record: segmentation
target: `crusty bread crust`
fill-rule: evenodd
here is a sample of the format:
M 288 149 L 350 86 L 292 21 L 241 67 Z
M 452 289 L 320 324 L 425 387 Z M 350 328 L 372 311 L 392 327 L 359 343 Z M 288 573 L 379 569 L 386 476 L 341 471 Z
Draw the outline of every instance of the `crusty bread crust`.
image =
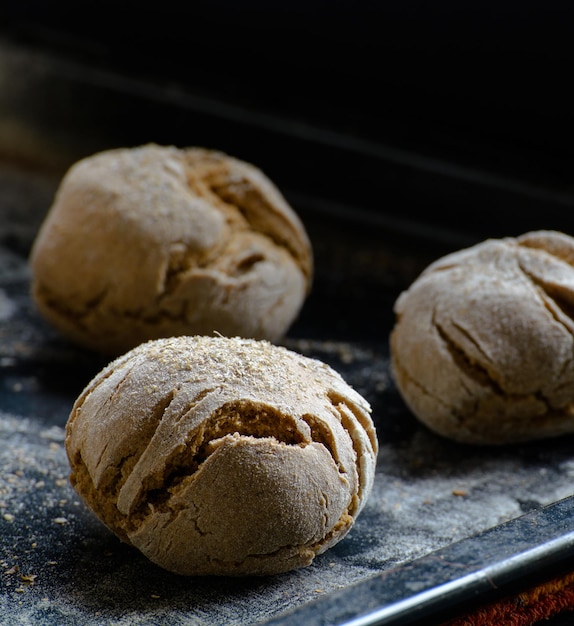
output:
M 326 364 L 263 341 L 206 336 L 160 339 L 142 345 L 113 362 L 94 378 L 74 404 L 67 426 L 66 447 L 71 467 L 71 482 L 88 505 L 113 532 L 165 569 L 185 575 L 233 575 L 278 573 L 309 564 L 312 559 L 345 536 L 364 505 L 373 483 L 378 445 L 368 403 Z
M 144 341 L 162 336 L 221 333 L 275 341 L 282 337 L 297 316 L 312 282 L 312 249 L 302 222 L 271 181 L 256 167 L 216 151 L 199 148 L 181 149 L 150 144 L 136 148 L 111 150 L 90 156 L 73 165 L 62 181 L 53 204 L 35 240 L 30 259 L 32 274 L 32 294 L 42 314 L 65 335 L 89 348 L 116 356 Z
M 536 231 L 514 238 L 492 239 L 437 260 L 399 297 L 395 305 L 397 320 L 391 336 L 392 367 L 395 381 L 406 402 L 416 416 L 437 433 L 462 442 L 485 444 L 502 444 L 555 436 L 574 431 L 574 238 L 552 231 Z

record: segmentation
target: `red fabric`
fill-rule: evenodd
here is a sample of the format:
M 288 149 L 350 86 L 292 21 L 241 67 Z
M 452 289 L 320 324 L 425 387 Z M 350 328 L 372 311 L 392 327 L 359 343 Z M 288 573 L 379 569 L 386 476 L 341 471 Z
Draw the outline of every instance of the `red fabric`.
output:
M 511 595 L 476 609 L 461 617 L 454 618 L 446 622 L 441 626 L 531 626 L 566 611 L 574 611 L 574 572 L 551 579 L 541 584 L 529 588 L 517 594 Z

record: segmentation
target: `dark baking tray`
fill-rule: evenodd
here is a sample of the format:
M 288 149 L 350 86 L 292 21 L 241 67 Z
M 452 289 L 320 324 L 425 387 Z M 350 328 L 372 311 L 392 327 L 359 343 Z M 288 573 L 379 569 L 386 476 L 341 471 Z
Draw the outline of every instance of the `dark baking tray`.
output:
M 222 624 L 390 624 L 425 623 L 572 564 L 573 555 L 571 482 L 574 469 L 573 438 L 491 449 L 457 445 L 432 435 L 411 416 L 394 387 L 389 369 L 388 336 L 393 324 L 392 304 L 399 293 L 436 256 L 479 240 L 484 234 L 461 223 L 431 218 L 438 199 L 479 189 L 481 197 L 516 208 L 523 197 L 533 206 L 542 197 L 527 186 L 493 185 L 493 177 L 459 178 L 455 168 L 444 175 L 444 163 L 405 157 L 381 143 L 366 145 L 357 135 L 329 130 L 268 112 L 264 114 L 174 83 L 129 75 L 40 47 L 25 45 L 8 37 L 0 40 L 0 482 L 0 613 L 10 624 Z M 316 269 L 313 292 L 284 342 L 288 347 L 329 362 L 371 402 L 381 448 L 373 494 L 350 535 L 308 568 L 271 579 L 185 579 L 163 572 L 111 536 L 78 501 L 67 482 L 68 469 L 63 449 L 63 429 L 73 400 L 106 360 L 67 344 L 40 319 L 28 295 L 27 254 L 64 170 L 77 158 L 115 145 L 135 145 L 149 141 L 215 147 L 258 164 L 277 182 L 304 221 L 314 245 Z M 549 211 L 544 218 L 526 216 L 508 230 L 503 219 L 493 225 L 492 235 L 517 234 L 527 227 L 567 227 L 568 217 Z M 426 201 L 411 189 L 415 180 L 437 190 Z M 562 190 L 546 189 L 543 198 L 571 202 Z M 353 181 L 362 187 L 353 195 Z

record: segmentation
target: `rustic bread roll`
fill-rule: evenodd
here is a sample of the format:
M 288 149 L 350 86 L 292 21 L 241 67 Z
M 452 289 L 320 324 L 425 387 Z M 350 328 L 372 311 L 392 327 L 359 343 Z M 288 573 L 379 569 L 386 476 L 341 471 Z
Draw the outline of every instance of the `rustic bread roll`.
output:
M 307 565 L 320 553 L 344 538 L 363 506 L 373 483 L 377 443 L 368 403 L 327 365 L 266 342 L 247 339 L 202 336 L 161 339 L 142 344 L 110 364 L 94 378 L 74 404 L 67 426 L 66 447 L 71 467 L 71 483 L 90 508 L 117 536 L 134 546 L 155 563 L 171 571 L 187 575 L 223 575 L 272 574 Z
M 151 145 L 136 148 L 111 150 L 88 157 L 73 165 L 62 181 L 54 202 L 38 234 L 31 253 L 32 293 L 41 313 L 65 335 L 91 349 L 117 355 L 148 339 L 183 334 L 212 334 L 237 335 L 275 341 L 285 333 L 298 314 L 310 286 L 312 271 L 312 251 L 306 232 L 296 214 L 266 176 L 256 168 L 224 154 L 200 148 L 181 149 Z
M 431 264 L 398 299 L 395 306 L 396 323 L 391 336 L 392 366 L 398 389 L 415 415 L 437 433 L 462 442 L 485 444 L 501 444 L 550 437 L 574 431 L 574 238 L 554 231 L 539 231 L 512 238 L 486 241 L 468 249 L 451 254 Z

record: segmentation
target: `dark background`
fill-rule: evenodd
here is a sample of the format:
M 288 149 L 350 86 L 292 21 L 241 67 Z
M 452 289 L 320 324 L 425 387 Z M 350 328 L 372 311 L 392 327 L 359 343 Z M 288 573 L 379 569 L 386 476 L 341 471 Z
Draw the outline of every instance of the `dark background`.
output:
M 427 229 L 430 238 L 458 234 L 461 241 L 516 234 L 539 227 L 574 231 L 573 138 L 571 85 L 574 60 L 574 5 L 567 2 L 385 2 L 349 1 L 237 2 L 221 1 L 178 3 L 101 2 L 97 3 L 19 2 L 2 10 L 0 35 L 76 62 L 90 71 L 101 70 L 150 86 L 147 99 L 140 97 L 129 118 L 113 119 L 113 113 L 100 103 L 97 115 L 106 117 L 106 128 L 115 124 L 119 143 L 132 144 L 147 141 L 215 146 L 260 165 L 293 198 L 303 197 L 319 211 L 325 201 L 341 211 L 392 224 L 398 230 Z

